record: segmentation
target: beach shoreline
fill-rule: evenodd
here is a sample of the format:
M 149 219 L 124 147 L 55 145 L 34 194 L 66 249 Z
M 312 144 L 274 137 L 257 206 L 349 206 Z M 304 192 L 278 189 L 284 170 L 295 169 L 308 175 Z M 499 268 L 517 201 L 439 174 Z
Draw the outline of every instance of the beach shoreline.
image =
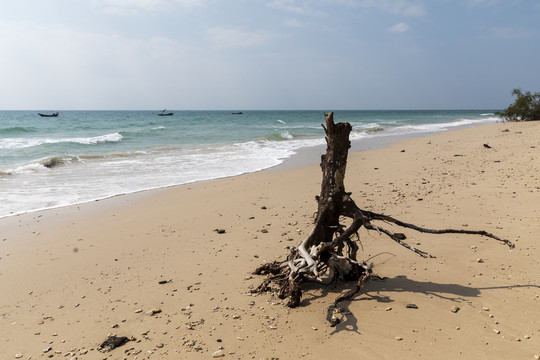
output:
M 306 156 L 310 164 L 318 159 L 309 156 L 312 152 L 300 150 L 305 156 L 293 156 L 298 149 L 315 146 L 324 151 L 324 134 L 320 123 L 323 119 L 323 111 L 260 111 L 248 112 L 239 117 L 223 111 L 183 111 L 170 118 L 156 118 L 155 113 L 144 111 L 70 111 L 51 121 L 36 121 L 36 114 L 26 111 L 13 113 L 0 111 L 1 134 L 0 141 L 0 178 L 4 192 L 3 200 L 0 204 L 0 217 L 88 202 L 124 194 L 245 174 L 277 166 L 285 160 L 287 166 L 294 167 Z M 388 135 L 444 130 L 462 125 L 496 121 L 493 111 L 467 110 L 362 111 L 337 111 L 340 121 L 349 122 L 353 127 L 351 139 L 365 138 L 366 143 L 381 141 Z
M 0 280 L 6 290 L 0 296 L 0 325 L 3 356 L 35 359 L 49 356 L 73 358 L 203 359 L 222 349 L 226 359 L 358 357 L 389 358 L 397 354 L 404 359 L 445 355 L 453 359 L 534 358 L 540 351 L 535 345 L 540 335 L 539 282 L 536 260 L 540 254 L 535 238 L 540 228 L 540 196 L 539 123 L 498 123 L 393 141 L 382 148 L 350 152 L 345 185 L 361 208 L 391 215 L 408 222 L 431 228 L 460 227 L 491 232 L 515 242 L 516 248 L 512 253 L 498 243 L 485 238 L 456 235 L 437 236 L 411 233 L 410 242 L 438 257 L 427 261 L 375 233 L 360 232 L 363 248 L 360 257 L 374 263 L 374 271 L 388 280 L 367 284 L 365 292 L 343 305 L 346 315 L 342 324 L 330 329 L 324 311 L 346 287 L 322 288 L 308 284 L 300 308 L 290 310 L 270 294 L 247 296 L 248 291 L 263 280 L 250 274 L 259 264 L 285 257 L 287 245 L 296 245 L 309 233 L 320 185 L 320 149 L 311 149 L 307 164 L 302 156 L 268 170 L 232 177 L 128 194 L 87 203 L 0 218 Z M 106 354 L 98 353 L 97 346 L 111 333 L 138 339 Z M 407 303 L 416 303 L 418 310 L 406 309 Z M 145 314 L 155 307 L 162 311 L 153 315 Z
M 230 177 L 241 176 L 255 172 L 268 171 L 281 171 L 318 164 L 321 156 L 326 150 L 326 145 L 312 145 L 295 149 L 293 154 L 281 160 L 281 163 L 261 169 L 238 174 L 213 178 L 189 181 L 189 182 L 171 185 L 152 187 L 139 190 L 123 192 L 111 195 L 105 195 L 94 198 L 77 201 L 71 204 L 64 204 L 32 209 L 16 211 L 9 214 L 1 214 L 0 218 L 15 216 L 65 207 L 67 206 L 80 205 L 122 196 L 136 194 L 141 192 L 172 188 L 178 186 L 190 185 L 202 182 L 214 181 Z M 350 153 L 358 152 L 386 147 L 393 143 L 408 139 L 425 137 L 439 133 L 484 125 L 494 123 L 490 120 L 482 123 L 475 122 L 466 124 L 454 125 L 447 128 L 439 128 L 436 130 L 418 132 L 380 135 L 351 139 L 351 144 Z M 68 192 L 73 191 L 68 185 L 65 190 Z

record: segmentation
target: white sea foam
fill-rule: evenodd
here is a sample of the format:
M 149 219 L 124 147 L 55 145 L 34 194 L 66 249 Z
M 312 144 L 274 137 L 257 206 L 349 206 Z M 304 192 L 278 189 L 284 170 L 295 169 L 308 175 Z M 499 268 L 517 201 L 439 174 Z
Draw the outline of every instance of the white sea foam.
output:
M 93 144 L 109 142 L 117 142 L 122 140 L 123 136 L 116 132 L 117 133 L 108 134 L 94 137 L 80 138 L 71 138 L 55 140 L 55 142 L 71 142 L 90 145 Z
M 38 146 L 45 144 L 74 143 L 89 145 L 108 142 L 117 142 L 122 140 L 123 136 L 119 133 L 112 133 L 104 135 L 92 137 L 70 138 L 55 138 L 57 139 L 49 138 L 4 138 L 0 144 L 0 149 L 20 149 Z
M 458 119 L 460 120 L 444 123 L 431 123 L 427 124 L 407 125 L 385 128 L 385 132 L 376 134 L 377 135 L 401 135 L 421 133 L 427 133 L 444 131 L 448 130 L 452 128 L 471 125 L 478 124 L 495 122 L 500 119 L 493 117 L 488 118 L 480 119 Z
M 287 131 L 286 130 L 284 131 L 280 133 L 282 134 L 280 134 L 283 139 L 286 139 L 291 140 L 295 137 Z
M 36 146 L 43 144 L 46 139 L 32 138 L 28 139 L 24 138 L 4 138 L 0 144 L 0 149 L 8 150 L 11 149 L 19 149 Z
M 371 123 L 359 124 L 353 126 L 353 130 L 365 130 L 370 129 L 382 127 L 381 126 L 379 123 L 373 122 L 369 122 Z
M 16 168 L 11 169 L 7 169 L 5 172 L 10 174 L 12 175 L 29 174 L 37 172 L 46 171 L 50 171 L 50 169 L 49 169 L 39 162 L 34 162 L 36 163 L 33 163 L 22 165 Z
M 277 165 L 294 153 L 294 149 L 306 145 L 303 141 L 252 141 L 220 146 L 212 146 L 192 148 L 188 147 L 134 154 L 124 157 L 87 156 L 83 161 L 78 161 L 62 166 L 47 168 L 39 161 L 9 170 L 13 174 L 12 181 L 8 184 L 12 189 L 5 188 L 8 193 L 15 192 L 17 196 L 5 197 L 0 205 L 0 216 L 85 202 L 116 195 L 150 189 L 238 175 L 268 168 Z

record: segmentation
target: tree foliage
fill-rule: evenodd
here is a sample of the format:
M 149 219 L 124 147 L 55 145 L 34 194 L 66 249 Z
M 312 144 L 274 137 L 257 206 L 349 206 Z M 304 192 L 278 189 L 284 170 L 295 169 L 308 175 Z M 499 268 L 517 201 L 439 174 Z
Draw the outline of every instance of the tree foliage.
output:
M 540 93 L 537 92 L 533 94 L 529 91 L 523 92 L 521 89 L 517 88 L 512 91 L 512 95 L 516 97 L 515 101 L 504 110 L 495 113 L 508 121 L 523 121 L 540 120 Z

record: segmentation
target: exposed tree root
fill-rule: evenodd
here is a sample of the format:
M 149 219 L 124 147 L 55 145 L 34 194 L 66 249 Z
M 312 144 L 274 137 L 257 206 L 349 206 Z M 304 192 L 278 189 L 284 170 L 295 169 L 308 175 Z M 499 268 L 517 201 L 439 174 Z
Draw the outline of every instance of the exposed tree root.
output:
M 358 231 L 363 227 L 368 230 L 374 230 L 387 236 L 402 246 L 425 258 L 434 258 L 431 254 L 406 243 L 406 234 L 392 232 L 372 222 L 377 221 L 424 233 L 437 234 L 467 234 L 484 236 L 498 241 L 513 249 L 515 244 L 485 231 L 476 231 L 456 229 L 447 229 L 439 230 L 424 228 L 404 222 L 389 216 L 360 209 L 344 189 L 344 181 L 348 151 L 350 146 L 349 135 L 352 128 L 348 123 L 333 123 L 333 113 L 325 114 L 326 126 L 322 125 L 326 134 L 327 150 L 321 161 L 323 176 L 320 195 L 316 197 L 318 208 L 313 228 L 309 235 L 299 244 L 298 248 L 292 247 L 286 261 L 264 264 L 255 270 L 254 274 L 268 276 L 261 285 L 251 292 L 260 293 L 271 290 L 270 284 L 274 283 L 278 286 L 277 294 L 280 299 L 288 299 L 287 306 L 294 308 L 301 303 L 301 284 L 306 281 L 312 281 L 324 284 L 334 281 L 356 281 L 355 288 L 348 293 L 339 296 L 334 302 L 333 309 L 341 301 L 349 300 L 362 290 L 363 285 L 375 276 L 366 264 L 357 260 L 359 236 Z M 329 309 L 329 320 L 334 327 L 339 321 Z M 342 217 L 352 219 L 348 228 L 339 222 Z M 321 276 L 328 274 L 326 281 Z

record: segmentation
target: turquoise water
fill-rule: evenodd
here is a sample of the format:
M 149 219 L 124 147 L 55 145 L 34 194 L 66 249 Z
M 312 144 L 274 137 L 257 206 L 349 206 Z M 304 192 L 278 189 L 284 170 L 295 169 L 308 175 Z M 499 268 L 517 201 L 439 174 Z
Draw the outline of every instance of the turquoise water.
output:
M 321 125 L 324 121 L 323 111 L 246 111 L 241 115 L 235 115 L 228 111 L 173 111 L 175 115 L 168 117 L 158 116 L 156 111 L 61 111 L 57 118 L 39 117 L 35 111 L 0 111 L 0 217 L 41 209 L 74 204 L 131 192 L 235 175 L 256 171 L 278 165 L 299 149 L 324 144 L 324 134 Z M 335 122 L 349 122 L 353 126 L 352 139 L 358 141 L 369 138 L 443 131 L 458 126 L 494 122 L 498 120 L 489 109 L 469 111 L 335 111 Z

